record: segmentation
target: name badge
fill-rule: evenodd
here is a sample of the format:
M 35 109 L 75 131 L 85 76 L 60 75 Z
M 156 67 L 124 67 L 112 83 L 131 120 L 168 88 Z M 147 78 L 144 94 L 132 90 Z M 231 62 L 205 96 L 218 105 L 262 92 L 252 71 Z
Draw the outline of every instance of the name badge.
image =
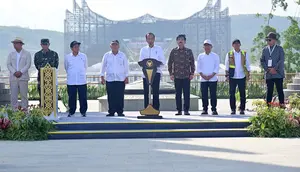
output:
M 268 62 L 268 67 L 272 67 L 272 59 L 269 59 Z

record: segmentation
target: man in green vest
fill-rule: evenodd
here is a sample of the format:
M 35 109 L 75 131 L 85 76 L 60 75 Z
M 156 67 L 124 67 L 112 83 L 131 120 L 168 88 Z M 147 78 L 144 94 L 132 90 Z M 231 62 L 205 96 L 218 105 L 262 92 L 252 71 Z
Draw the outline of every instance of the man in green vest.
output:
M 232 44 L 233 50 L 227 53 L 225 61 L 226 73 L 227 80 L 229 80 L 230 103 L 231 110 L 231 114 L 234 115 L 236 114 L 236 96 L 235 98 L 236 91 L 236 87 L 238 87 L 240 96 L 240 114 L 243 115 L 245 114 L 246 94 L 246 80 L 248 80 L 250 76 L 250 62 L 248 56 L 248 54 L 244 51 L 240 49 L 241 44 L 240 40 L 236 39 L 232 42 Z

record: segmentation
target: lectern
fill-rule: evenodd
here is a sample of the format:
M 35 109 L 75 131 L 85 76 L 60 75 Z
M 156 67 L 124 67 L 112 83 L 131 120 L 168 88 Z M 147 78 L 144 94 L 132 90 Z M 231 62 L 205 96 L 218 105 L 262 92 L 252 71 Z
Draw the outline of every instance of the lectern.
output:
M 151 98 L 151 93 L 152 93 L 151 89 L 154 78 L 157 71 L 157 67 L 161 65 L 163 63 L 155 59 L 148 58 L 141 61 L 137 63 L 142 67 L 142 68 L 147 84 L 148 82 L 149 92 L 149 104 L 146 108 L 146 109 L 140 111 L 141 116 L 136 117 L 139 119 L 162 119 L 162 116 L 159 116 L 160 112 L 159 110 L 153 108 Z

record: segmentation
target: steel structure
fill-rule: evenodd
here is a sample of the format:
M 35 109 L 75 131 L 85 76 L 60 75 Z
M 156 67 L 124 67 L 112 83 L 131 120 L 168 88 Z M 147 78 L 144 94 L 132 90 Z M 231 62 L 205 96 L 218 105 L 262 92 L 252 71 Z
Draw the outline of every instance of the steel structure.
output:
M 155 17 L 149 14 L 146 14 L 140 17 L 134 19 L 118 21 L 111 20 L 92 11 L 87 4 L 86 0 L 82 0 L 81 8 L 77 3 L 76 0 L 73 0 L 73 12 L 66 10 L 66 18 L 64 22 L 65 28 L 64 32 L 65 52 L 70 52 L 69 47 L 69 43 L 74 40 L 80 41 L 82 43 L 81 48 L 82 51 L 88 54 L 91 64 L 97 63 L 105 52 L 109 50 L 109 43 L 111 40 L 118 39 L 121 43 L 122 50 L 129 54 L 131 61 L 135 61 L 138 55 L 138 51 L 132 51 L 128 43 L 134 39 L 140 41 L 144 41 L 144 33 L 151 32 L 155 33 L 158 42 L 161 42 L 167 56 L 170 49 L 176 46 L 175 37 L 179 34 L 183 33 L 187 35 L 187 46 L 193 50 L 195 56 L 202 52 L 202 42 L 206 39 L 211 39 L 214 44 L 214 51 L 222 57 L 227 53 L 231 46 L 231 25 L 228 7 L 221 11 L 221 0 L 219 0 L 215 3 L 211 0 L 208 1 L 204 9 L 185 19 L 179 20 L 169 20 Z

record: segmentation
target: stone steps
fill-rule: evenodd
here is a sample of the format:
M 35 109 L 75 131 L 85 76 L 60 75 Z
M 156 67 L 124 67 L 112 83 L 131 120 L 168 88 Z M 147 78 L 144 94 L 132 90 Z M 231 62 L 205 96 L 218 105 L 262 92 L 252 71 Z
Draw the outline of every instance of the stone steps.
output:
M 284 92 L 285 97 L 287 98 L 292 95 L 295 94 L 295 93 L 300 95 L 300 90 L 291 90 L 285 89 Z
M 300 77 L 296 77 L 294 78 L 293 79 L 293 84 L 300 84 Z
M 292 83 L 291 84 L 287 84 L 287 89 L 290 90 L 300 90 L 300 84 L 296 84 Z

